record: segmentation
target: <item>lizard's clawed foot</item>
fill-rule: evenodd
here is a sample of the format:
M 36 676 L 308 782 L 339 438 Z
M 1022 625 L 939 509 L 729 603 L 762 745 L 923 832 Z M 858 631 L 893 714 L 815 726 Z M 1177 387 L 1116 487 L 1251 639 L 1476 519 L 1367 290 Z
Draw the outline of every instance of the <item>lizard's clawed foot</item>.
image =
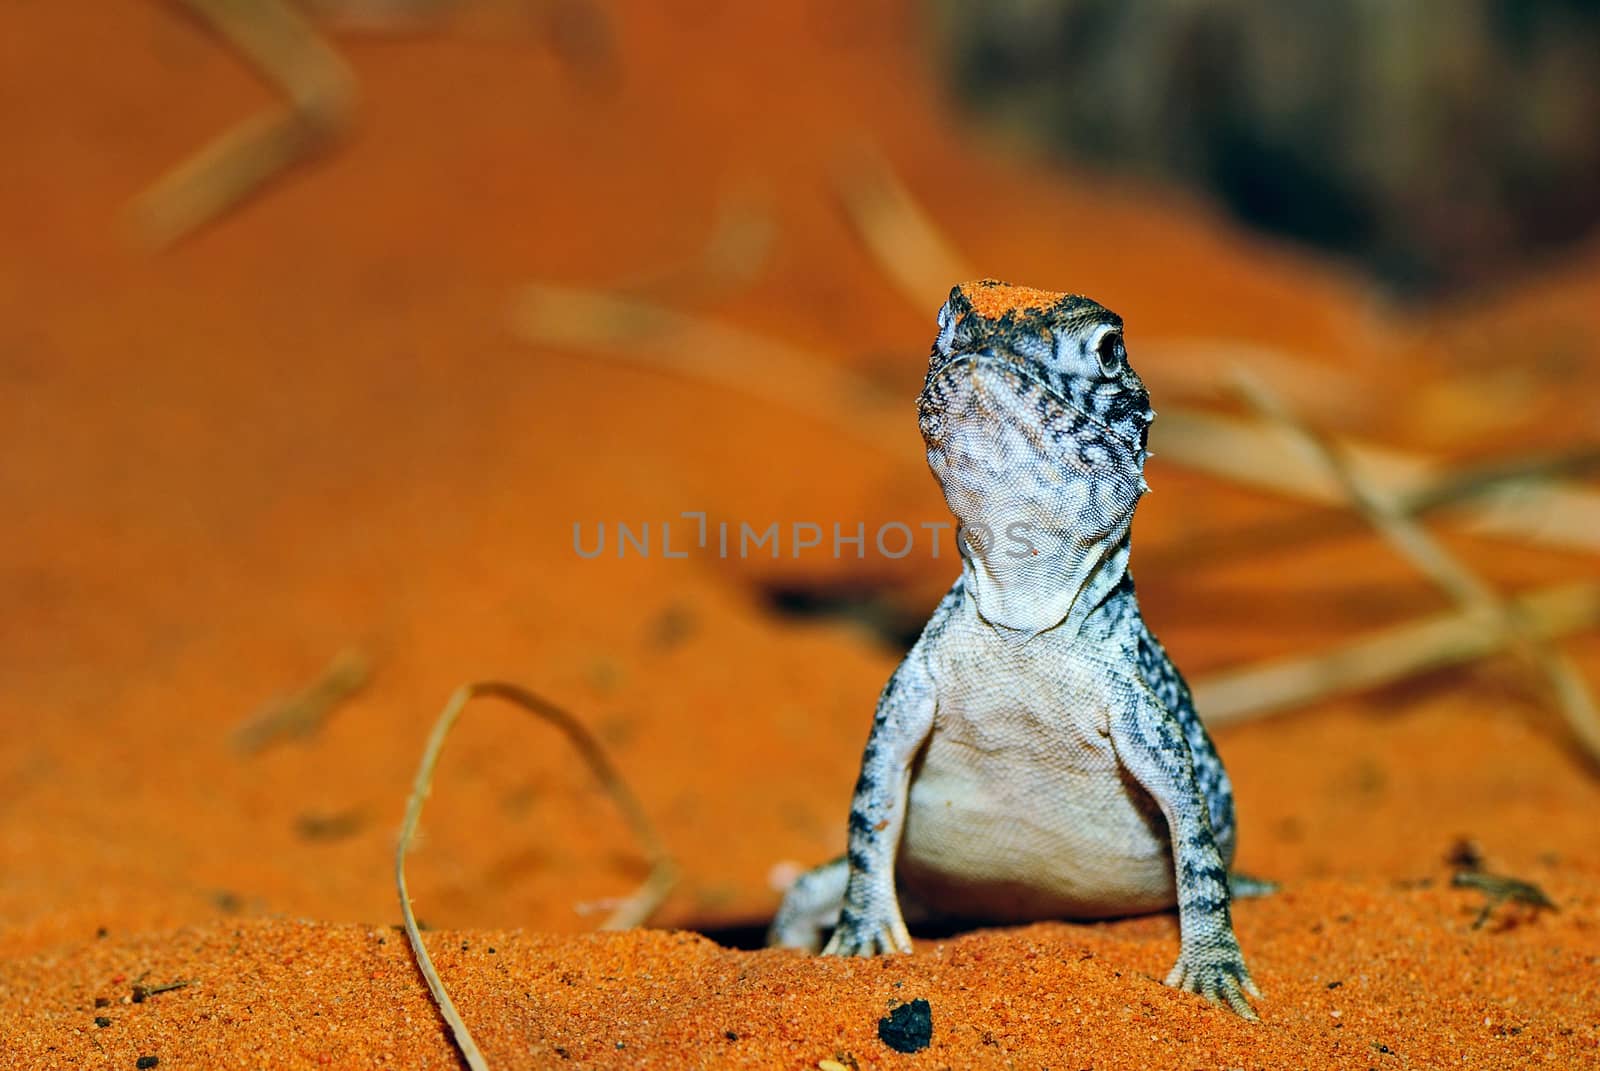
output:
M 841 915 L 838 925 L 823 951 L 823 955 L 854 956 L 870 956 L 899 953 L 910 953 L 912 949 L 910 936 L 902 919 L 884 914 L 857 916 L 847 908 Z
M 1184 951 L 1166 980 L 1167 985 L 1201 995 L 1214 1002 L 1224 1004 L 1246 1020 L 1257 1021 L 1259 1017 L 1246 998 L 1246 994 L 1260 998 L 1261 992 L 1252 979 L 1236 946 L 1231 949 L 1208 950 L 1203 955 L 1193 955 Z

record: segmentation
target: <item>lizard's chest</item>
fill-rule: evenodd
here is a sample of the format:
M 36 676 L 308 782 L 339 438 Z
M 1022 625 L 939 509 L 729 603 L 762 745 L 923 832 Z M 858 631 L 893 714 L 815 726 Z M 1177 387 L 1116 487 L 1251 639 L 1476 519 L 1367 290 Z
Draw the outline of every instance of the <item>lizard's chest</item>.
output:
M 979 624 L 962 622 L 963 627 L 935 646 L 929 663 L 938 694 L 934 736 L 951 749 L 951 759 L 964 750 L 972 753 L 972 762 L 991 770 L 997 762 L 1015 776 L 1047 776 L 1073 768 L 1088 770 L 1114 765 L 1107 740 L 1108 714 L 1121 680 L 1119 670 L 1079 644 L 1056 641 L 1047 634 L 1017 645 L 998 641 Z
M 1172 902 L 1170 851 L 1164 822 L 1147 795 L 1121 770 L 1106 730 L 1112 706 L 1125 699 L 1134 670 L 1103 649 L 1053 639 L 1047 634 L 1017 645 L 998 642 L 980 622 L 962 620 L 930 654 L 938 700 L 933 731 L 913 775 L 901 859 L 902 878 L 921 898 L 948 912 L 1022 918 L 1122 914 L 1165 907 Z

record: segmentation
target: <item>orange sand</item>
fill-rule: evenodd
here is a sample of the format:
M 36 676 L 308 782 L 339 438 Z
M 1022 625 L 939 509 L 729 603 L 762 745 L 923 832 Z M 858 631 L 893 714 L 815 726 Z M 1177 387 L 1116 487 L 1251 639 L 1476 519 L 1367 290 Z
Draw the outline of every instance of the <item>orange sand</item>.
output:
M 169 6 L 31 4 L 0 40 L 0 397 L 0 503 L 0 696 L 11 731 L 0 736 L 0 1067 L 174 1067 L 453 1067 L 452 1054 L 399 938 L 388 864 L 403 797 L 431 718 L 455 684 L 489 674 L 519 680 L 570 706 L 600 731 L 686 874 L 658 922 L 703 928 L 761 923 L 775 905 L 770 869 L 837 854 L 870 704 L 898 655 L 855 626 L 774 616 L 763 588 L 878 584 L 901 613 L 925 615 L 953 572 L 944 560 L 577 558 L 572 523 L 664 521 L 698 508 L 730 520 L 944 521 L 911 415 L 939 295 L 918 311 L 898 297 L 825 193 L 836 158 L 869 131 L 980 273 L 1086 292 L 1126 317 L 1135 362 L 1160 408 L 1194 372 L 1140 356 L 1141 344 L 1196 336 L 1293 349 L 1368 387 L 1362 404 L 1325 414 L 1339 429 L 1460 459 L 1570 444 L 1600 428 L 1600 247 L 1527 286 L 1416 322 L 1388 317 L 1352 279 L 1222 225 L 1192 205 L 1008 159 L 945 114 L 911 5 L 631 5 L 615 25 L 615 84 L 582 79 L 512 7 L 492 4 L 442 34 L 342 42 L 362 82 L 363 115 L 354 141 L 166 256 L 147 257 L 120 241 L 119 214 L 131 196 L 194 146 L 269 100 L 232 56 Z M 1286 882 L 1280 897 L 1239 905 L 1237 926 L 1265 1000 L 1259 1027 L 1158 985 L 1177 948 L 1172 917 L 984 932 L 922 943 L 913 958 L 853 963 L 723 949 L 686 934 L 581 935 L 644 871 L 620 821 L 548 732 L 501 707 L 473 708 L 446 752 L 410 880 L 445 975 L 496 1067 L 595 1066 L 806 1066 L 847 1051 L 864 1067 L 1600 1067 L 1600 787 L 1514 665 L 1495 663 L 1221 733 L 1239 795 L 1242 867 Z M 527 278 L 597 285 L 645 277 L 698 251 L 726 195 L 744 188 L 768 203 L 780 228 L 770 263 L 748 288 L 662 300 L 808 346 L 905 401 L 902 449 L 873 455 L 812 420 L 739 394 L 515 342 L 504 328 L 508 296 Z M 1366 536 L 1191 565 L 1184 551 L 1246 523 L 1303 516 L 1302 508 L 1166 467 L 1156 457 L 1135 553 L 1147 614 L 1190 674 L 1317 645 L 1444 605 L 1440 596 Z M 376 658 L 375 679 L 317 734 L 246 759 L 229 747 L 233 728 L 353 645 Z M 1448 888 L 1444 854 L 1459 836 L 1475 838 L 1492 868 L 1541 882 L 1561 911 L 1506 908 L 1474 932 L 1478 894 Z M 1452 538 L 1493 583 L 1515 589 L 1597 574 L 1594 559 Z M 933 1005 L 934 1046 L 915 1057 L 890 1053 L 874 1034 L 889 1003 L 921 996 Z M 1600 644 L 1588 637 L 1567 648 L 1600 684 Z M 190 986 L 124 1005 L 134 980 Z
M 1214 1067 L 1522 1066 L 1578 1068 L 1600 1061 L 1595 962 L 1600 940 L 1591 921 L 1600 899 L 1575 884 L 1551 887 L 1573 910 L 1536 924 L 1511 912 L 1502 928 L 1473 931 L 1462 897 L 1436 887 L 1307 880 L 1277 899 L 1241 912 L 1240 937 L 1273 980 L 1267 1023 L 1258 1026 L 1159 984 L 1172 956 L 1173 924 L 1163 918 L 1100 926 L 1048 924 L 927 943 L 913 956 L 818 964 L 795 952 L 733 952 L 691 933 L 651 931 L 617 936 L 561 937 L 514 931 L 432 934 L 429 947 L 493 1067 L 548 1067 L 565 1057 L 576 1066 L 812 1067 L 820 1060 L 851 1055 L 861 1066 Z M 456 1067 L 397 930 L 367 926 L 253 921 L 219 922 L 157 935 L 93 941 L 0 973 L 7 986 L 21 983 L 41 1006 L 18 1049 L 26 1067 L 70 1067 L 101 1056 L 114 1068 L 154 1054 L 164 1067 L 293 1066 Z M 934 1042 L 915 1057 L 895 1054 L 877 1039 L 876 1023 L 894 1004 L 927 998 L 934 1015 Z M 130 1003 L 128 979 L 147 973 L 151 979 L 191 981 L 188 987 Z

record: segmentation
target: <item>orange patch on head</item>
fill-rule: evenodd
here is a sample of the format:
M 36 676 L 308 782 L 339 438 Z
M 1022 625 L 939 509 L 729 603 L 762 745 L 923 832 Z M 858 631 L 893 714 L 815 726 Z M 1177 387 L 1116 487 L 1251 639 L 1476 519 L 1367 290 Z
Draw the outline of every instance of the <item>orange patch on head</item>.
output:
M 997 319 L 1012 311 L 1050 308 L 1069 296 L 1063 293 L 1012 285 L 992 280 L 982 280 L 963 284 L 959 288 L 977 315 L 990 320 Z

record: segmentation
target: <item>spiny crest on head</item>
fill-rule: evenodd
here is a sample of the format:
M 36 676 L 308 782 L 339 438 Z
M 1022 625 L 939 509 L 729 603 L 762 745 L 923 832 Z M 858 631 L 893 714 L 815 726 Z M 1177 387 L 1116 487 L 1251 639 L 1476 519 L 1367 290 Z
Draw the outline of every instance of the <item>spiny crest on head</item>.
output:
M 991 347 L 1002 350 L 1015 350 L 1019 344 L 1050 345 L 1056 331 L 1080 331 L 1095 324 L 1121 328 L 1121 318 L 1088 297 L 1019 286 L 992 279 L 984 279 L 954 286 L 939 316 L 940 333 L 934 351 L 946 356 L 961 352 L 972 352 Z

